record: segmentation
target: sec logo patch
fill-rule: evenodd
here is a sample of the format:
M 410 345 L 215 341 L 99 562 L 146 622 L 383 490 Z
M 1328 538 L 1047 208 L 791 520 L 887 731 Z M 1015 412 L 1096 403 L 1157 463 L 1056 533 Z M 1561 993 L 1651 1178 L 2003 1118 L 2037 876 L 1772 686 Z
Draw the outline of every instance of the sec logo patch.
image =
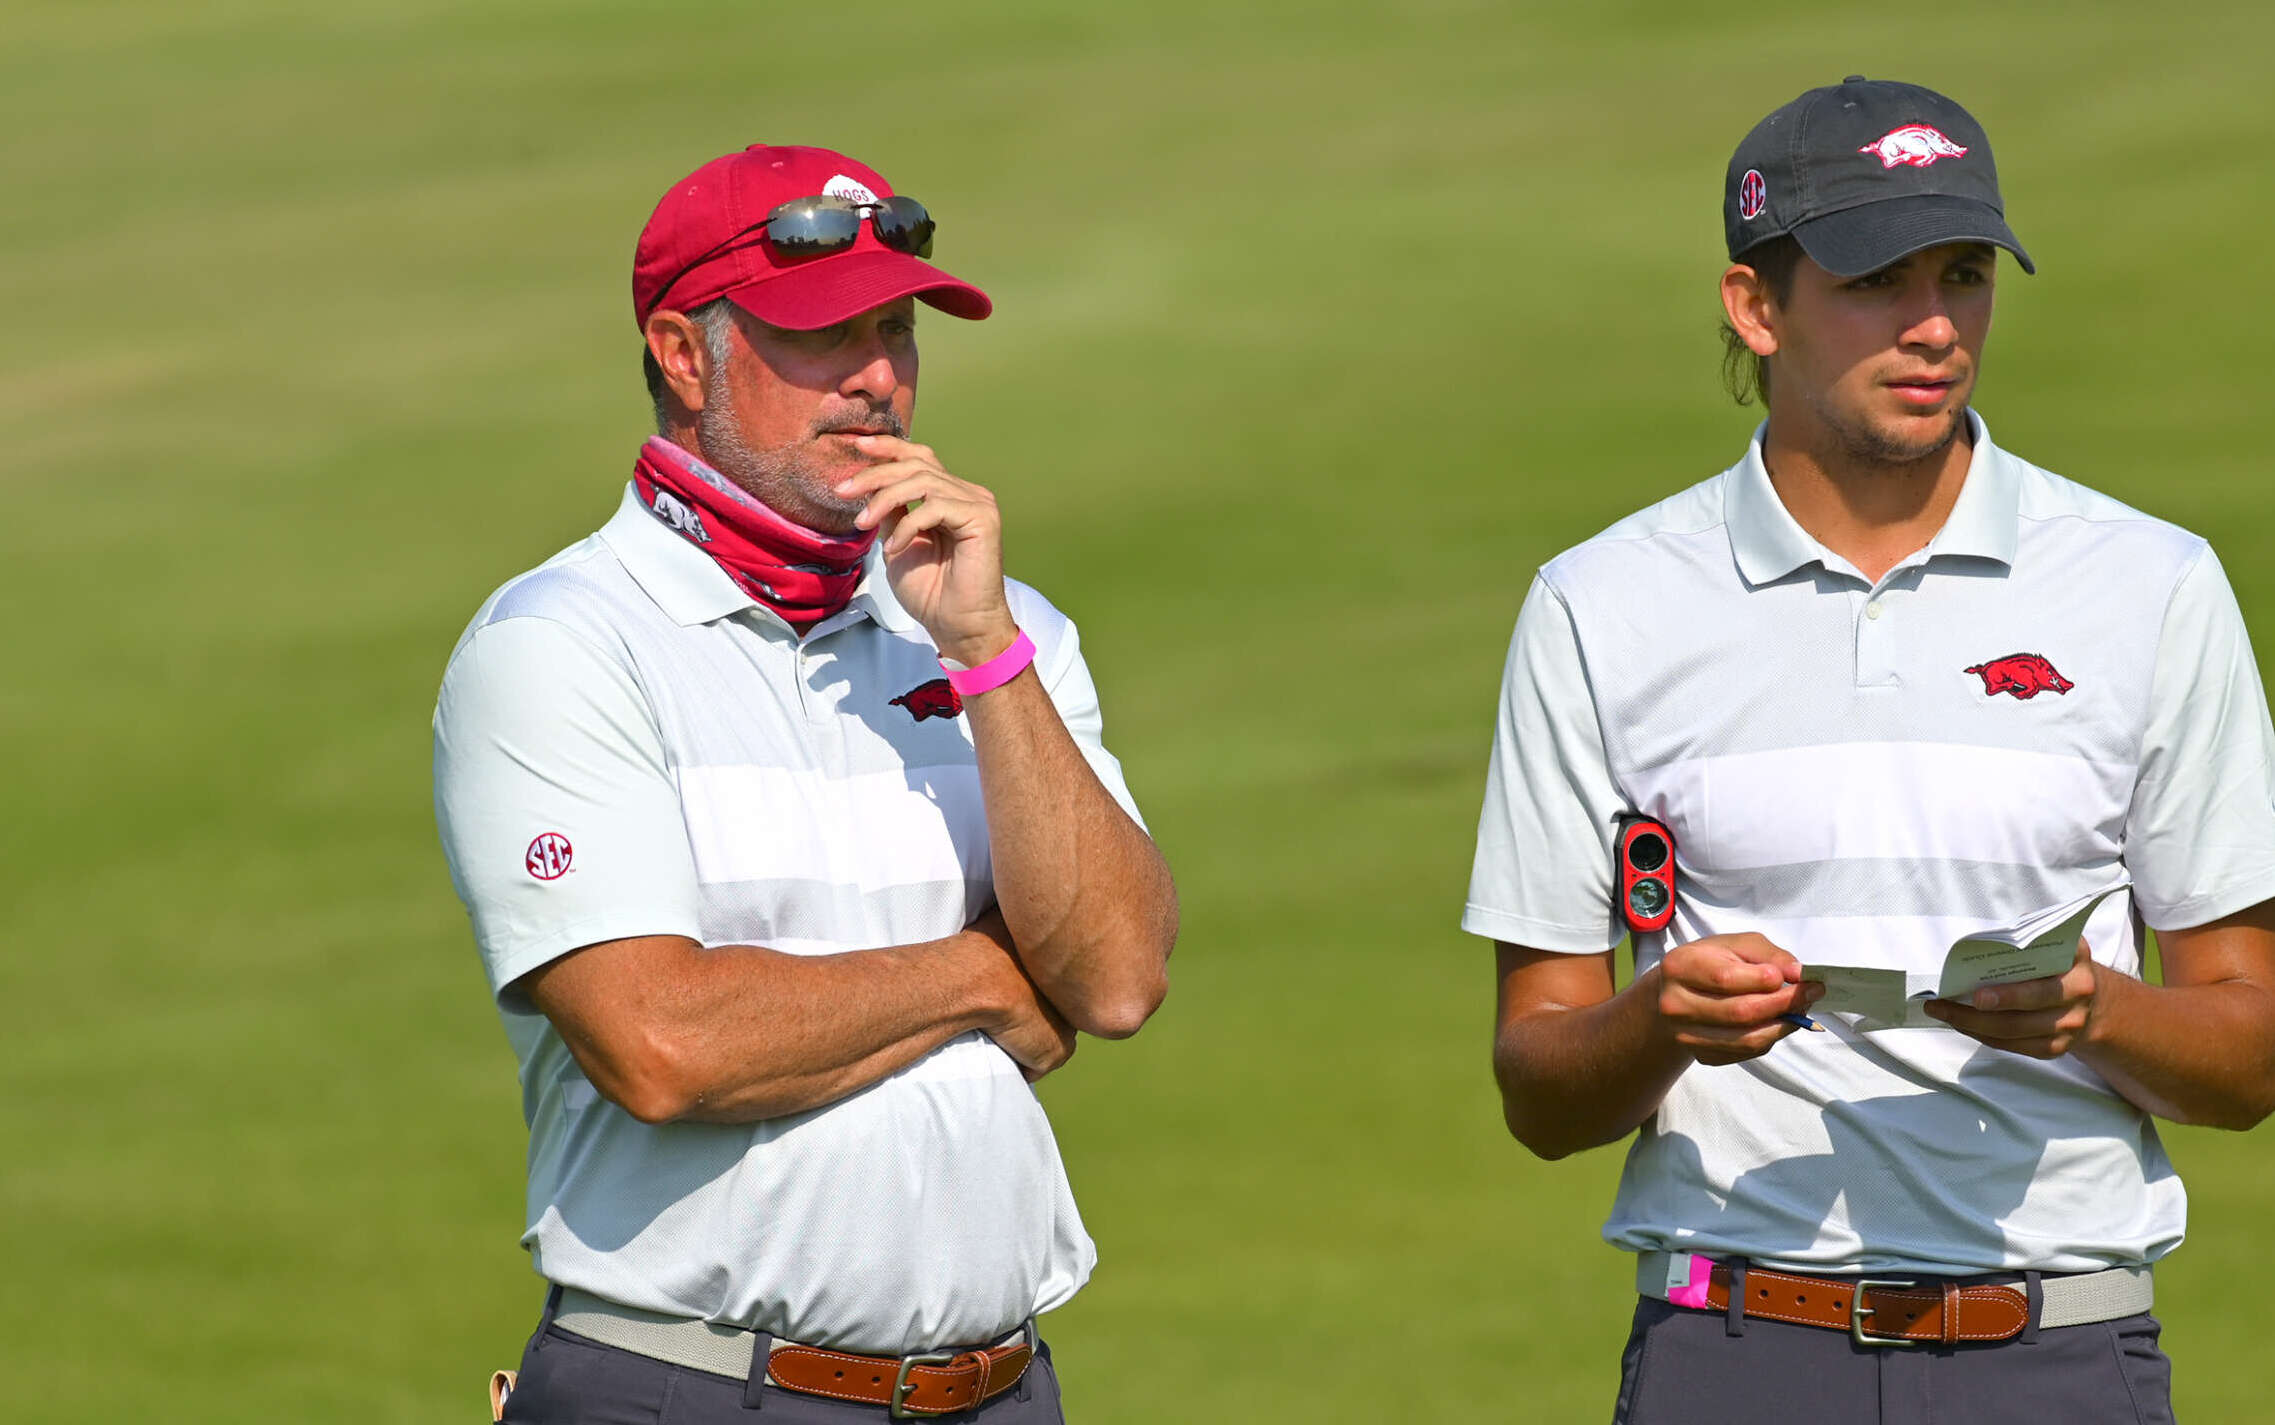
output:
M 570 869 L 573 859 L 573 847 L 565 837 L 557 833 L 546 832 L 533 839 L 525 854 L 525 867 L 534 878 L 549 881 L 559 878 Z
M 1742 177 L 1739 192 L 1740 215 L 1743 220 L 1751 221 L 1759 217 L 1766 208 L 1766 183 L 1760 171 L 1750 169 Z

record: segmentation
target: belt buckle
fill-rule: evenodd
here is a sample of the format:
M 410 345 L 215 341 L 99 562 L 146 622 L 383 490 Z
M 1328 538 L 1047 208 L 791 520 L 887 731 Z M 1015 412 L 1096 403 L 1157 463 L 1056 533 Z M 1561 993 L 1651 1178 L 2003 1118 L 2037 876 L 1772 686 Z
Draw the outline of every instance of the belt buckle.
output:
M 1920 1342 L 1899 1336 L 1878 1335 L 1867 1330 L 1864 1318 L 1875 1313 L 1864 1304 L 1866 1290 L 1876 1287 L 1909 1288 L 1919 1284 L 1914 1280 L 1860 1278 L 1855 1281 L 1849 1314 L 1851 1338 L 1860 1346 L 1908 1348 L 1918 1346 Z
M 949 1412 L 909 1409 L 905 1404 L 906 1397 L 916 1386 L 908 1379 L 911 1368 L 920 1365 L 945 1365 L 953 1363 L 957 1358 L 957 1353 L 924 1353 L 903 1357 L 900 1362 L 888 1403 L 889 1418 L 900 1420 L 926 1419 Z
M 916 1387 L 908 1378 L 911 1367 L 922 1365 L 948 1365 L 974 1351 L 915 1354 L 901 1359 L 888 1403 L 888 1414 L 891 1419 L 927 1419 L 955 1411 L 912 1410 L 905 1405 L 906 1396 Z M 1039 1351 L 1039 1335 L 1034 1319 L 1031 1315 L 1022 1325 L 1023 1343 L 1029 1351 L 1029 1366 Z M 985 1391 L 990 1372 L 987 1353 L 980 1350 L 979 1396 L 970 1408 L 975 1408 L 985 1400 Z

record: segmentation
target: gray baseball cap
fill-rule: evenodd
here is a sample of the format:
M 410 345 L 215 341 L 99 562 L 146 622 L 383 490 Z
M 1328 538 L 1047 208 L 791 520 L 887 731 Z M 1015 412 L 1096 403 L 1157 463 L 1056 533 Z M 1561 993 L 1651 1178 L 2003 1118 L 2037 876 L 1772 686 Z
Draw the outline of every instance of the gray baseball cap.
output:
M 1732 260 L 1763 241 L 1790 234 L 1810 257 L 1835 276 L 1852 277 L 1878 270 L 1924 248 L 1966 240 L 1993 244 L 2013 253 L 2025 272 L 2035 273 L 2034 264 L 2006 222 L 1991 147 L 1980 125 L 1957 103 L 1925 87 L 1852 75 L 1838 85 L 1811 89 L 1761 120 L 1738 145 L 1728 167 L 1724 205 L 1727 247 Z

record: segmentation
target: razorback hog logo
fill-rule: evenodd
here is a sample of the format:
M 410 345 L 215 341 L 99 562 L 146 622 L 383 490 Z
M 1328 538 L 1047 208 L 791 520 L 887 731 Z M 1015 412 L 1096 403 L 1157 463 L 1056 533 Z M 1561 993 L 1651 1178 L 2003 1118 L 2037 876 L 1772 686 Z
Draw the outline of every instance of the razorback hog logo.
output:
M 698 543 L 707 544 L 711 539 L 698 513 L 667 490 L 659 488 L 655 490 L 651 509 L 659 519 Z
M 1894 168 L 1899 164 L 1910 164 L 1915 168 L 1925 168 L 1939 159 L 1966 157 L 1967 147 L 1944 138 L 1943 131 L 1927 123 L 1907 123 L 1898 130 L 1889 130 L 1855 152 L 1877 155 L 1881 168 Z
M 2007 693 L 2026 701 L 2042 692 L 2065 694 L 2074 687 L 2045 657 L 2032 653 L 2016 653 L 1963 670 L 1983 678 L 1985 696 Z
M 1878 155 L 1885 169 L 1906 165 L 1923 168 L 1931 166 L 1940 158 L 1956 158 L 1966 155 L 1968 149 L 1955 143 L 1934 127 L 1923 124 L 1911 124 L 1893 130 L 1879 139 L 1860 148 L 1857 152 Z
M 951 718 L 958 716 L 962 710 L 961 697 L 944 677 L 925 682 L 902 696 L 891 699 L 889 705 L 903 706 L 918 723 L 931 717 Z

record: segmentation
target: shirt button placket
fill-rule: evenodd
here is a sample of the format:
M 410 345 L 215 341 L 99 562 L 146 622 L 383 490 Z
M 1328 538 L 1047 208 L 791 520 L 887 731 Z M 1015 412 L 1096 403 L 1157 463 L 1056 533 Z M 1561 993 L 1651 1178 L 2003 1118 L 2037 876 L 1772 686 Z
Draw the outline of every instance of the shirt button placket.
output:
M 795 678 L 802 711 L 810 723 L 826 721 L 825 701 L 818 690 L 811 685 L 817 664 L 821 661 L 813 656 L 805 640 L 801 639 L 794 647 Z
M 1897 685 L 1894 606 L 1886 590 L 1873 590 L 1866 595 L 1856 627 L 1856 655 L 1857 687 L 1888 687 Z
M 809 722 L 816 716 L 815 697 L 807 682 L 808 662 L 803 641 L 793 635 L 787 642 L 776 636 L 766 636 L 765 645 L 768 654 L 781 660 L 778 666 L 794 689 L 801 716 Z

